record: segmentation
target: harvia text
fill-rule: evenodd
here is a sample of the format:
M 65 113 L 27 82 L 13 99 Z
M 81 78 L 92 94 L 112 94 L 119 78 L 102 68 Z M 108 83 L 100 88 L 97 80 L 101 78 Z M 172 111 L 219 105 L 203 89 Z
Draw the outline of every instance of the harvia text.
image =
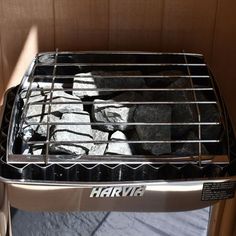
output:
M 90 195 L 90 197 L 96 197 L 94 198 L 103 197 L 135 197 L 139 196 L 139 197 L 143 196 L 143 195 L 145 191 L 145 186 L 117 186 L 115 187 L 94 187 L 91 192 Z

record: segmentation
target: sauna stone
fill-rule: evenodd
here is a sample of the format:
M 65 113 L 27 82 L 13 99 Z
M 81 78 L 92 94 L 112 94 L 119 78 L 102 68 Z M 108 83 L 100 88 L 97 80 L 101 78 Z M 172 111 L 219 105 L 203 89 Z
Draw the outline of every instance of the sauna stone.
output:
M 129 144 L 124 142 L 120 143 L 109 143 L 105 154 L 109 154 L 126 155 L 132 155 L 132 152 Z M 127 137 L 126 136 L 123 132 L 119 131 L 115 131 L 111 136 L 110 140 L 113 141 L 117 141 L 121 140 L 123 141 L 127 141 Z
M 50 144 L 50 152 L 55 153 L 63 153 L 73 155 L 79 155 L 88 153 L 88 152 L 91 148 L 93 144 L 91 143 L 78 143 L 78 141 L 93 141 L 93 136 L 92 132 L 91 125 L 69 125 L 61 124 L 63 125 L 56 125 L 53 130 L 51 136 L 51 140 L 54 141 L 58 142 L 69 141 L 74 141 L 74 143 L 68 144 L 62 144 L 54 143 Z M 63 114 L 61 120 L 59 121 L 68 122 L 90 122 L 90 118 L 89 113 L 85 112 L 86 111 L 82 111 L 78 113 L 67 113 Z
M 189 156 L 198 155 L 199 153 L 199 144 L 197 143 L 187 143 L 188 142 L 184 143 L 174 144 L 172 145 L 173 149 L 173 152 L 178 156 Z M 182 137 L 182 139 L 191 140 L 197 140 L 199 139 L 195 133 L 196 132 L 190 131 L 184 136 L 186 137 Z M 204 144 L 201 144 L 201 152 L 202 154 L 206 154 L 208 153 Z
M 134 113 L 134 121 L 137 122 L 144 122 L 148 123 L 155 122 L 171 122 L 171 108 L 167 105 L 138 105 Z M 171 127 L 169 126 L 162 126 L 158 125 L 154 126 L 146 125 L 145 126 L 137 125 L 136 130 L 140 140 L 145 141 L 156 141 L 171 140 Z M 149 151 L 154 155 L 158 155 L 167 154 L 171 152 L 171 145 L 168 143 L 161 144 L 159 143 L 152 144 L 148 143 L 143 143 L 145 144 L 142 144 L 143 149 Z
M 167 87 L 173 82 L 174 78 L 168 78 L 168 76 L 176 76 L 178 79 L 178 76 L 183 76 L 184 74 L 185 73 L 179 70 L 168 70 L 166 71 L 161 71 L 155 74 L 158 76 L 164 76 L 161 78 L 146 78 L 145 80 L 148 87 L 153 88 L 165 88 Z
M 59 103 L 68 102 L 68 104 L 52 104 L 51 107 L 51 111 L 49 116 L 50 120 L 50 122 L 58 122 L 63 113 L 79 112 L 83 110 L 83 104 L 72 104 L 69 102 L 80 102 L 82 101 L 78 98 L 72 96 L 72 95 L 60 92 L 55 92 L 54 96 L 53 94 L 52 102 L 57 102 Z M 48 121 L 49 107 L 48 105 L 44 104 L 32 104 L 31 106 L 30 104 L 26 114 L 26 120 L 29 122 L 42 122 L 46 123 Z M 47 133 L 47 125 L 35 125 L 31 124 L 31 125 L 24 124 L 24 133 L 23 137 L 25 140 L 29 140 L 33 135 L 35 133 L 46 137 Z M 32 101 L 30 96 L 29 102 L 43 102 L 41 101 L 49 102 L 50 100 L 49 94 L 44 95 L 46 96 L 41 95 L 37 94 L 39 95 L 33 97 L 33 101 Z
M 110 122 L 132 122 L 133 120 L 133 114 L 136 107 L 136 105 L 117 104 L 118 102 L 125 101 L 137 101 L 139 98 L 138 94 L 133 92 L 128 93 L 128 92 L 115 97 L 111 100 L 107 100 L 95 99 L 94 102 L 92 111 L 94 119 L 97 122 L 105 123 Z M 103 129 L 109 131 L 119 130 L 122 131 L 126 130 L 128 128 L 133 128 L 133 126 L 128 126 L 124 124 L 119 124 L 115 125 L 111 124 L 106 125 L 102 126 Z M 111 104 L 106 104 L 103 102 L 108 102 Z
M 103 76 L 118 76 L 122 75 L 126 76 L 133 75 L 141 75 L 139 71 L 116 71 L 108 72 L 98 71 L 94 71 L 96 72 L 81 73 L 77 74 L 74 78 L 73 87 L 73 89 L 106 89 L 112 88 L 116 89 L 123 88 L 141 88 L 145 86 L 145 82 L 143 78 L 103 78 Z M 112 94 L 113 93 L 109 91 L 83 90 L 78 91 L 74 90 L 72 95 L 74 95 L 81 98 L 85 96 L 95 96 Z
M 88 154 L 91 155 L 104 155 L 107 145 L 107 143 L 94 143 L 91 147 L 91 149 L 90 149 Z M 99 130 L 95 129 L 92 129 L 92 133 L 93 139 L 95 142 L 98 141 L 107 141 L 108 139 L 109 134 L 110 133 Z

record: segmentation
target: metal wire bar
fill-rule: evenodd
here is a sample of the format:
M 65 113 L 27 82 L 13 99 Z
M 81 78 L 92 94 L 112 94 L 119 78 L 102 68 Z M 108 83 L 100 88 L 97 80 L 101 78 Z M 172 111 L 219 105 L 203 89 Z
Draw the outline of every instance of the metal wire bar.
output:
M 133 102 L 129 101 L 115 101 L 111 100 L 113 101 L 101 101 L 97 102 L 89 101 L 83 101 L 59 102 L 31 102 L 26 105 L 34 105 L 59 104 L 75 104 L 92 105 L 96 104 L 99 105 L 103 105 L 101 104 L 110 105 L 150 105 L 173 104 L 216 104 L 216 101 L 137 101 Z
M 50 97 L 48 113 L 47 118 L 47 125 L 46 136 L 47 138 L 46 143 L 46 147 L 45 164 L 49 163 L 48 162 L 49 150 L 50 132 L 49 134 L 50 130 L 50 120 L 51 108 L 51 104 L 53 96 L 53 92 L 54 86 L 55 77 L 52 78 L 52 82 L 50 92 Z M 57 66 L 55 63 L 53 70 L 53 75 L 54 77 L 56 73 L 56 70 Z M 58 53 L 58 49 L 55 54 L 55 61 L 57 62 Z
M 205 63 L 201 64 L 197 64 L 191 63 L 193 64 L 177 63 L 51 63 L 50 66 L 62 67 L 75 66 L 83 67 L 88 66 L 92 66 L 103 67 L 107 66 L 111 67 L 120 66 L 145 66 L 181 66 L 185 67 L 190 66 L 206 66 L 206 64 Z M 36 63 L 36 66 L 39 67 L 45 66 L 49 66 L 49 64 L 47 63 Z
M 202 154 L 201 143 L 198 143 L 199 160 L 199 164 L 201 167 L 201 156 Z M 196 104 L 196 107 L 198 119 L 199 124 L 201 121 L 201 117 L 200 110 L 198 104 Z M 187 66 L 187 70 L 190 77 L 190 78 L 191 87 L 195 87 L 194 86 L 191 76 L 191 72 L 189 66 Z M 201 139 L 201 125 L 198 125 L 198 137 L 200 141 Z M 197 98 L 196 93 L 193 89 L 193 96 L 195 101 L 197 101 Z M 187 63 L 187 59 L 186 55 L 184 55 L 184 59 L 187 65 L 188 61 Z
M 145 74 L 141 75 L 115 75 L 111 73 L 109 76 L 109 74 L 103 75 L 99 75 L 93 74 L 92 76 L 95 79 L 101 79 L 99 78 L 108 79 L 120 78 L 121 79 L 132 78 L 136 79 L 137 78 L 146 78 L 144 79 L 152 78 L 150 79 L 157 78 L 189 78 L 189 75 L 149 75 Z M 87 78 L 91 77 L 90 75 L 82 75 L 78 73 L 79 74 L 71 75 L 56 75 L 55 78 L 58 79 L 78 78 L 82 78 L 80 77 L 86 78 L 87 76 Z M 32 77 L 41 79 L 49 78 L 49 79 L 53 77 L 52 75 L 32 75 Z M 193 75 L 190 77 L 195 78 L 208 78 L 211 76 L 207 75 Z
M 102 122 L 104 123 L 98 122 L 49 122 L 51 126 L 52 125 L 92 125 L 96 126 L 113 125 L 126 125 L 145 126 L 180 126 L 187 125 L 185 126 L 212 125 L 219 125 L 222 123 L 220 122 L 170 122 L 149 122 L 151 123 L 143 122 Z M 26 119 L 25 123 L 28 125 L 45 125 L 48 123 L 46 122 L 35 122 L 27 121 Z
M 102 165 L 117 164 L 111 168 L 115 168 L 120 165 L 140 165 L 134 168 L 138 168 L 143 165 L 149 165 L 154 168 L 158 168 L 157 164 L 161 164 L 171 162 L 171 164 L 187 164 L 192 163 L 196 164 L 198 161 L 198 156 L 196 155 L 184 157 L 180 156 L 179 157 L 166 155 L 167 156 L 162 156 L 158 157 L 151 155 L 111 155 L 109 154 L 105 156 L 103 155 L 82 155 L 78 158 L 81 165 L 85 164 L 84 167 L 88 169 L 92 169 L 95 167 L 88 167 L 86 164 Z M 43 164 L 42 159 L 43 155 L 34 155 L 29 159 L 29 155 L 15 155 L 10 157 L 12 161 L 19 163 L 24 163 L 28 160 L 29 163 L 39 163 Z M 220 164 L 228 164 L 228 157 L 224 155 L 218 156 L 212 156 L 202 155 L 202 161 L 207 164 L 214 162 Z M 71 159 L 68 158 L 65 160 L 60 159 L 60 156 L 56 155 L 50 155 L 49 163 L 56 163 L 69 164 L 74 163 L 73 155 L 65 155 L 71 157 Z M 120 160 L 126 160 L 125 161 Z
M 95 51 L 58 51 L 58 55 L 85 55 L 89 54 L 100 55 L 104 54 L 107 55 L 126 55 L 124 54 L 131 55 L 158 55 L 177 55 L 195 56 L 201 58 L 203 57 L 203 55 L 198 53 L 194 53 L 178 52 L 154 52 L 136 51 Z M 45 53 L 40 53 L 39 56 L 41 56 L 47 54 L 53 54 L 56 52 L 43 52 Z
M 114 92 L 133 91 L 212 91 L 213 89 L 214 88 L 210 88 L 206 87 L 207 88 L 95 88 L 97 89 L 89 88 L 54 88 L 54 91 L 68 91 L 66 92 L 75 91 L 89 91 L 108 92 Z M 30 90 L 33 91 L 49 92 L 50 90 L 51 89 L 34 88 Z
M 100 144 L 119 143 L 138 144 L 156 144 L 175 143 L 217 143 L 221 141 L 218 139 L 214 140 L 158 140 L 160 141 L 154 140 L 113 140 L 103 141 L 105 140 L 87 141 L 76 140 L 70 141 L 57 141 L 53 140 L 41 141 L 25 141 L 25 143 L 30 144 L 65 144 L 63 145 L 70 144 L 75 144 L 73 145 L 81 144 L 85 144 L 89 143 L 96 144 Z
M 89 54 L 102 55 L 102 54 L 109 55 L 126 55 L 124 54 L 131 55 L 140 55 L 138 54 L 145 55 L 182 55 L 184 54 L 188 56 L 194 56 L 202 58 L 203 56 L 202 54 L 196 53 L 177 52 L 157 52 L 139 51 L 104 51 L 100 50 L 102 51 L 58 51 L 58 55 L 80 55 L 85 55 Z M 44 52 L 39 54 L 39 56 L 41 56 L 47 54 L 52 54 L 56 53 L 54 51 Z

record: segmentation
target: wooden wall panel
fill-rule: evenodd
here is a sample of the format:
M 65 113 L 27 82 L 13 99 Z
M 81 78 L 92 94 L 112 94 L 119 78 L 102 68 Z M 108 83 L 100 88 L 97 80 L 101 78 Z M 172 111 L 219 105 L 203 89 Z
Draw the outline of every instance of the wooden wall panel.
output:
M 110 0 L 109 27 L 110 34 L 109 35 L 109 49 L 114 50 L 160 50 L 160 43 L 162 28 L 162 19 L 163 1 L 161 0 Z
M 52 50 L 54 47 L 54 32 L 53 28 L 54 24 L 53 17 L 53 0 L 42 0 L 38 1 L 24 0 L 25 1 L 17 0 L 9 0 L 7 1 L 1 0 L 2 8 L 2 12 L 1 16 L 2 22 L 1 28 L 2 38 L 2 50 L 4 71 L 5 87 L 9 87 L 9 80 L 14 81 L 13 83 L 18 83 L 21 79 L 23 71 L 27 68 L 32 58 L 39 49 L 39 51 Z M 21 60 L 21 67 L 18 63 L 20 58 Z
M 108 0 L 55 0 L 55 24 L 56 46 L 60 50 L 104 50 L 108 49 Z
M 1 32 L 0 35 L 0 108 L 2 103 L 2 98 L 4 90 L 4 86 L 3 73 L 2 68 L 3 70 L 2 62 L 2 58 L 1 43 Z
M 209 62 L 211 58 L 212 45 L 215 22 L 215 17 L 217 6 L 217 0 L 209 0 L 202 2 L 198 0 L 165 0 L 163 24 L 162 45 L 162 49 L 165 51 L 183 51 L 181 50 L 203 53 Z
M 236 98 L 236 70 L 235 72 L 236 64 L 236 19 L 235 15 L 236 11 L 236 2 L 233 0 L 226 0 L 222 1 L 219 1 L 217 16 L 215 36 L 214 42 L 213 53 L 213 58 L 212 65 L 213 71 L 219 83 L 223 90 L 223 94 L 226 100 L 228 107 L 236 128 L 236 110 L 235 106 Z
M 236 11 L 236 4 L 235 0 L 225 0 L 223 1 L 219 1 L 217 14 L 213 48 L 212 60 L 212 64 L 213 72 L 222 90 L 224 98 L 232 119 L 235 131 L 236 133 L 236 109 L 235 105 L 236 99 L 236 74 L 235 70 L 236 60 L 236 19 L 235 15 Z M 236 198 L 221 202 L 218 206 L 214 206 L 213 211 L 217 214 L 213 214 L 211 221 L 210 235 L 214 235 L 218 236 L 225 235 L 236 235 L 236 228 L 235 224 L 236 218 Z M 214 224 L 214 220 L 216 222 L 220 222 L 220 224 Z M 220 215 L 218 212 L 218 208 L 220 208 Z
M 2 19 L 0 16 L 0 112 L 1 112 L 2 96 L 3 96 L 4 88 L 3 70 L 2 57 L 2 53 L 1 38 L 2 37 L 1 32 Z M 2 15 L 2 5 L 0 1 L 0 15 Z

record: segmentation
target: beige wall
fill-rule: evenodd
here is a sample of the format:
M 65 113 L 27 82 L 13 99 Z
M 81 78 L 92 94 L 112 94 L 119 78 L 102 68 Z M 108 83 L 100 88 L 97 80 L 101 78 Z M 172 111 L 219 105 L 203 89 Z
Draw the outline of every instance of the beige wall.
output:
M 233 104 L 235 99 L 236 81 L 236 76 L 234 69 L 236 50 L 236 0 L 208 0 L 204 1 L 194 0 L 37 0 L 0 0 L 0 94 L 6 88 L 19 81 L 25 69 L 36 52 L 59 49 L 60 50 L 139 50 L 162 51 L 179 51 L 183 50 L 203 53 L 221 85 L 231 114 L 236 124 L 236 110 Z

